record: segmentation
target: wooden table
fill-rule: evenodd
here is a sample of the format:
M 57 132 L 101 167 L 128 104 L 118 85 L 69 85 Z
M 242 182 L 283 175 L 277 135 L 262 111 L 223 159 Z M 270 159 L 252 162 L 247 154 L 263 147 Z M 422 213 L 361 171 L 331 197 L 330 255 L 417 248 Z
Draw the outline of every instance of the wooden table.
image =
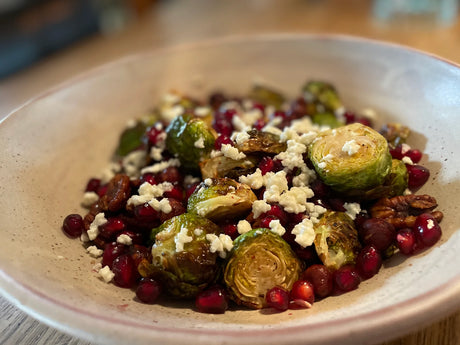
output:
M 0 82 L 0 119 L 27 100 L 57 84 L 88 69 L 125 55 L 148 49 L 163 47 L 182 43 L 231 35 L 284 32 L 305 33 L 338 33 L 360 36 L 403 44 L 441 56 L 460 64 L 460 22 L 447 26 L 416 20 L 383 23 L 376 20 L 372 15 L 372 2 L 364 0 L 290 0 L 280 1 L 272 0 L 224 1 L 202 0 L 190 1 L 164 0 L 158 2 L 149 10 L 131 22 L 121 31 L 108 35 L 95 35 L 64 50 L 7 79 Z M 81 345 L 90 343 L 64 334 L 33 319 L 0 297 L 0 344 L 68 344 Z M 403 337 L 384 343 L 388 345 L 451 345 L 460 344 L 460 311 L 442 320 L 433 320 L 433 324 Z

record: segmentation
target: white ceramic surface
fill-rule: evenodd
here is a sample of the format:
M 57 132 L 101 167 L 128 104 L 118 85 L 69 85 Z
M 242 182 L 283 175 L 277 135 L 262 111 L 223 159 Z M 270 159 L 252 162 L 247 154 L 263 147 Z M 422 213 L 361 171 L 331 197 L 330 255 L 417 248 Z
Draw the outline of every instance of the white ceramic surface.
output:
M 459 176 L 460 164 L 459 149 L 460 67 L 448 62 L 404 47 L 347 37 L 325 36 L 282 35 L 264 37 L 234 38 L 136 55 L 89 72 L 29 102 L 6 118 L 0 125 L 0 198 L 1 225 L 0 258 L 0 285 L 2 292 L 18 306 L 39 319 L 62 330 L 96 342 L 115 344 L 340 344 L 373 343 L 397 336 L 430 322 L 460 307 L 460 261 L 457 253 L 460 248 Z M 179 305 L 144 305 L 134 301 L 132 291 L 105 284 L 92 271 L 95 260 L 87 255 L 78 240 L 69 240 L 59 229 L 67 213 L 83 212 L 79 205 L 86 180 L 106 167 L 120 131 L 130 118 L 139 117 L 149 109 L 163 93 L 172 88 L 200 97 L 217 88 L 243 94 L 255 78 L 262 78 L 293 96 L 298 95 L 301 83 L 310 78 L 329 80 L 337 86 L 345 103 L 352 109 L 373 108 L 386 120 L 398 119 L 416 132 L 409 143 L 427 153 L 422 163 L 431 169 L 432 178 L 422 191 L 435 195 L 446 218 L 442 221 L 443 239 L 431 249 L 411 258 L 393 257 L 376 277 L 361 284 L 358 290 L 316 303 L 312 309 L 272 313 L 267 311 L 231 310 L 222 315 L 201 314 Z

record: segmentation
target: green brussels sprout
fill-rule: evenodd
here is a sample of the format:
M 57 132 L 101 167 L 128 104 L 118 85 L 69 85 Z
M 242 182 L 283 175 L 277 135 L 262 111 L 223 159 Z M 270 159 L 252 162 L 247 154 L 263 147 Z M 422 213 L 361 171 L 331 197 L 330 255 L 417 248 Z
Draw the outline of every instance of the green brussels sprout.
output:
M 389 123 L 382 128 L 380 132 L 386 139 L 391 147 L 395 147 L 402 144 L 406 142 L 410 134 L 410 128 L 401 124 L 397 123 Z
M 314 226 L 315 234 L 315 238 L 314 243 L 316 251 L 323 264 L 329 268 L 335 270 L 347 264 L 354 264 L 361 246 L 358 238 L 358 234 L 353 221 L 347 214 L 343 212 L 327 211 Z
M 141 121 L 137 121 L 135 125 L 131 127 L 125 129 L 120 136 L 117 148 L 116 149 L 116 155 L 123 157 L 127 155 L 134 150 L 138 148 L 143 144 L 142 140 L 148 125 Z
M 343 123 L 338 120 L 334 114 L 330 113 L 317 113 L 312 116 L 312 122 L 320 126 L 327 126 L 331 128 L 336 128 L 344 125 Z
M 335 88 L 332 84 L 326 82 L 318 81 L 309 81 L 304 85 L 302 89 L 307 99 L 315 102 L 319 102 L 323 105 L 328 109 L 334 111 L 338 109 L 344 107 Z
M 249 186 L 240 183 L 230 178 L 218 178 L 212 179 L 208 178 L 203 181 L 196 189 L 188 199 L 187 211 L 210 219 L 214 221 L 244 216 L 251 211 L 253 202 L 258 199 Z
M 235 146 L 238 150 L 246 154 L 262 153 L 273 154 L 278 154 L 286 150 L 287 146 L 285 142 L 280 142 L 280 139 L 278 135 L 267 132 L 264 132 L 253 129 L 253 130 L 248 131 L 249 138 L 243 142 L 239 144 L 237 143 Z
M 265 228 L 257 228 L 241 235 L 234 240 L 234 245 L 224 270 L 224 280 L 228 290 L 231 299 L 237 303 L 255 309 L 260 309 L 266 307 L 265 295 L 268 290 L 276 286 L 280 286 L 288 290 L 292 288 L 293 283 L 298 279 L 304 267 L 302 262 L 295 254 L 289 245 L 281 237 L 270 230 Z
M 262 85 L 254 85 L 250 91 L 248 97 L 253 100 L 260 103 L 267 105 L 273 105 L 276 109 L 280 109 L 285 101 L 285 97 L 280 93 L 274 90 Z
M 199 163 L 202 158 L 210 153 L 214 146 L 215 138 L 213 129 L 203 121 L 188 114 L 175 117 L 166 129 L 167 136 L 166 139 L 166 148 L 170 152 L 178 157 L 183 167 L 194 170 L 199 169 Z
M 316 139 L 310 144 L 308 153 L 311 161 L 317 173 L 322 181 L 336 191 L 345 194 L 352 193 L 357 190 L 362 191 L 368 190 L 382 184 L 391 169 L 392 163 L 392 158 L 389 151 L 387 142 L 383 136 L 371 128 L 359 123 L 356 123 L 325 131 L 319 133 Z
M 217 156 L 212 158 L 204 159 L 200 162 L 200 168 L 203 179 L 210 178 L 228 177 L 236 180 L 239 176 L 253 173 L 257 167 L 259 160 L 254 157 L 248 157 L 241 159 L 235 160 L 231 158 L 224 156 Z
M 191 298 L 208 286 L 216 281 L 220 268 L 217 259 L 218 254 L 210 251 L 210 243 L 206 238 L 207 234 L 220 235 L 220 228 L 208 219 L 197 215 L 185 213 L 167 220 L 159 227 L 152 230 L 152 236 L 155 240 L 152 249 L 152 264 L 147 270 L 149 275 L 160 280 L 169 294 L 179 298 Z

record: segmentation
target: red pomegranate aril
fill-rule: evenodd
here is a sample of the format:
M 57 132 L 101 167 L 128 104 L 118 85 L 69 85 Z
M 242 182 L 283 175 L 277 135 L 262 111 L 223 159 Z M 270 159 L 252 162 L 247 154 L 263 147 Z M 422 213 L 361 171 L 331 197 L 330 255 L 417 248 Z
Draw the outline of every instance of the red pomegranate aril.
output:
M 355 267 L 351 265 L 344 265 L 334 272 L 334 280 L 335 284 L 339 290 L 346 292 L 356 289 L 360 285 L 361 280 L 357 271 Z
M 266 124 L 265 120 L 260 118 L 261 119 L 258 119 L 254 122 L 253 127 L 257 130 L 261 131 L 266 125 Z
M 226 292 L 222 287 L 216 286 L 200 292 L 197 296 L 195 302 L 196 307 L 198 311 L 202 313 L 221 314 L 225 313 L 228 307 L 228 304 Z
M 67 216 L 66 216 L 63 222 L 62 230 L 70 237 L 75 238 L 80 236 L 84 230 L 84 225 L 83 218 L 78 214 L 71 214 Z
M 179 201 L 183 201 L 184 197 L 184 192 L 180 186 L 176 185 L 175 186 L 174 185 L 172 189 L 173 190 L 164 192 L 164 197 L 171 198 L 172 198 Z
M 369 127 L 373 127 L 372 121 L 370 119 L 363 117 L 359 117 L 361 118 L 357 118 L 355 122 L 360 123 L 364 125 Z
M 114 274 L 114 282 L 117 286 L 125 288 L 130 288 L 134 286 L 138 277 L 137 270 L 135 266 L 134 261 L 129 254 L 122 254 L 116 258 L 113 262 L 112 267 L 112 271 Z
M 155 146 L 162 141 L 164 141 L 165 137 L 163 127 L 161 123 L 159 123 L 155 125 L 148 129 L 146 134 L 150 145 Z
M 268 157 L 263 157 L 258 166 L 261 171 L 262 175 L 264 175 L 267 173 L 272 171 L 274 167 L 274 163 L 272 158 Z
M 229 136 L 222 134 L 218 136 L 216 140 L 215 139 L 214 147 L 216 150 L 220 150 L 222 146 L 222 145 L 227 144 L 225 145 L 230 145 L 234 146 L 234 142 L 231 140 Z
M 332 293 L 334 285 L 334 277 L 332 271 L 325 266 L 321 264 L 314 264 L 309 267 L 304 271 L 302 275 L 302 279 L 311 282 L 313 286 L 315 295 L 321 298 L 327 297 Z
M 209 96 L 209 103 L 213 109 L 217 110 L 223 103 L 227 101 L 227 99 L 224 94 L 220 93 L 221 92 L 217 92 L 212 94 Z
M 268 306 L 276 309 L 280 311 L 284 311 L 288 309 L 290 300 L 289 296 L 289 292 L 285 289 L 281 287 L 276 286 L 276 287 L 271 288 L 267 293 L 265 297 L 266 302 Z
M 359 273 L 364 279 L 368 279 L 372 277 L 377 274 L 380 269 L 382 265 L 382 258 L 380 254 L 378 249 L 371 245 L 367 245 L 361 250 L 357 257 L 356 262 L 356 267 Z
M 360 238 L 364 244 L 374 246 L 377 250 L 382 252 L 388 248 L 395 241 L 396 231 L 393 225 L 380 218 L 369 218 L 363 222 L 359 229 Z
M 180 184 L 182 181 L 182 175 L 178 168 L 176 167 L 171 166 L 171 167 L 166 168 L 155 176 L 155 179 L 159 182 L 169 182 L 173 184 Z
M 328 205 L 332 208 L 332 210 L 340 212 L 345 212 L 346 210 L 344 206 L 344 202 L 342 199 L 336 198 L 331 198 L 326 200 Z
M 108 186 L 107 184 L 104 185 L 99 186 L 99 188 L 98 188 L 96 193 L 97 193 L 100 198 L 104 196 L 106 194 Z
M 201 182 L 198 182 L 194 183 L 186 188 L 186 193 L 185 191 L 186 196 L 186 200 L 190 199 L 189 198 L 193 193 L 196 189 L 197 187 L 200 183 Z
M 275 218 L 280 220 L 280 222 L 283 226 L 286 225 L 286 224 L 288 220 L 288 216 L 281 206 L 274 204 L 276 205 L 272 205 L 270 210 L 262 215 L 262 217 L 269 216 L 274 216 Z
M 315 197 L 320 199 L 323 198 L 327 198 L 330 194 L 330 188 L 319 179 L 315 179 L 311 184 L 310 187 L 311 188 L 313 192 Z
M 418 216 L 415 221 L 414 228 L 415 234 L 419 241 L 423 243 L 424 245 L 429 247 L 434 245 L 440 238 L 442 234 L 441 228 L 436 220 L 430 213 L 425 213 Z
M 402 160 L 402 159 L 404 156 L 404 154 L 402 152 L 402 145 L 399 145 L 389 150 L 391 155 L 393 159 L 397 159 Z
M 298 303 L 295 301 L 304 301 L 310 304 L 310 305 L 314 303 L 315 299 L 314 290 L 312 283 L 306 280 L 297 280 L 293 285 L 290 292 L 290 300 L 297 304 L 301 306 L 306 306 L 302 303 Z
M 153 174 L 151 173 L 145 173 L 147 174 L 143 174 L 140 178 L 140 184 L 147 182 L 152 185 L 156 185 L 157 183 L 157 182 Z
M 162 290 L 161 286 L 158 282 L 153 279 L 149 278 L 142 278 L 138 285 L 136 289 L 136 295 L 138 299 L 144 303 L 151 304 L 155 303 L 160 295 Z
M 237 229 L 237 225 L 235 224 L 227 224 L 222 227 L 222 230 L 224 233 L 232 238 L 232 240 L 236 239 L 236 236 L 237 238 L 239 234 Z
M 154 209 L 148 204 L 147 203 L 145 204 L 139 205 L 134 208 L 134 213 L 135 217 L 141 220 L 146 221 L 153 221 L 159 219 L 159 212 Z
M 417 164 L 406 164 L 406 166 L 408 173 L 408 187 L 411 189 L 417 189 L 421 187 L 426 183 L 430 176 L 430 172 L 429 169 Z
M 275 110 L 272 116 L 275 117 L 279 117 L 283 119 L 287 119 L 287 115 L 286 112 L 279 110 Z
M 109 218 L 105 224 L 99 227 L 100 235 L 102 237 L 108 240 L 115 239 L 115 237 L 119 234 L 124 230 L 125 230 L 125 223 L 120 218 L 114 217 L 113 218 Z
M 400 252 L 404 254 L 405 255 L 410 255 L 414 254 L 416 248 L 417 242 L 417 240 L 414 231 L 410 228 L 404 228 L 400 230 L 399 230 L 396 236 L 396 244 Z
M 123 254 L 127 253 L 127 248 L 125 245 L 117 243 L 118 242 L 113 242 L 109 243 L 105 246 L 101 264 L 102 264 L 103 268 L 105 266 L 109 266 L 110 270 L 112 268 L 113 262 L 116 258 Z
M 97 194 L 97 191 L 101 184 L 101 180 L 96 178 L 91 178 L 88 182 L 86 188 L 85 187 L 85 192 L 96 192 Z
M 163 212 L 159 212 L 160 221 L 163 222 L 186 212 L 186 208 L 184 206 L 180 201 L 175 199 L 169 198 L 168 200 L 171 207 L 171 211 L 167 213 Z
M 266 228 L 270 228 L 270 222 L 278 219 L 275 216 L 271 215 L 261 218 L 258 222 L 259 224 L 259 227 Z
M 215 113 L 215 114 L 212 126 L 219 134 L 224 135 L 228 137 L 230 137 L 233 131 L 233 126 L 231 120 L 232 119 L 228 116 L 228 112 L 227 114 L 220 112 Z
M 344 116 L 346 124 L 351 124 L 355 122 L 356 120 L 356 116 L 353 112 L 349 111 L 346 111 L 344 114 Z
M 416 149 L 410 149 L 405 155 L 411 159 L 413 163 L 417 163 L 420 162 L 421 159 L 423 154 L 422 153 L 420 150 Z

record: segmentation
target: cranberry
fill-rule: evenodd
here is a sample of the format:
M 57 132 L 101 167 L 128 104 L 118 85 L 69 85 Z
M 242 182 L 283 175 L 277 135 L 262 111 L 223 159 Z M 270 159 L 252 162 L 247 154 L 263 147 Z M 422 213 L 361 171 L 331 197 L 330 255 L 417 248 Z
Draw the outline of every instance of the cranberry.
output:
M 205 313 L 218 314 L 222 314 L 226 311 L 228 307 L 227 296 L 225 291 L 222 287 L 218 286 L 214 286 L 205 290 L 198 294 L 195 301 L 196 307 L 199 312 Z
M 112 240 L 126 228 L 125 223 L 120 218 L 114 217 L 113 218 L 109 218 L 105 224 L 99 227 L 100 235 L 102 237 L 108 240 Z
M 425 213 L 418 216 L 415 221 L 414 228 L 415 234 L 418 239 L 426 246 L 433 246 L 440 238 L 442 234 L 441 228 L 436 220 L 430 213 Z
M 153 304 L 158 298 L 161 293 L 162 288 L 158 282 L 153 279 L 149 278 L 142 278 L 138 285 L 136 289 L 136 295 L 138 299 L 144 303 Z
M 86 188 L 85 187 L 85 192 L 96 192 L 96 194 L 99 187 L 100 187 L 101 181 L 100 179 L 95 178 L 91 178 L 88 182 Z
M 156 185 L 157 183 L 157 182 L 153 174 L 151 173 L 145 173 L 147 174 L 143 174 L 140 178 L 140 184 L 147 182 L 152 185 Z
M 312 283 L 308 281 L 304 280 L 297 280 L 293 285 L 290 292 L 290 299 L 298 305 L 302 306 L 309 307 L 313 304 L 315 300 L 314 289 Z
M 321 298 L 327 297 L 332 293 L 333 289 L 333 285 L 334 279 L 332 271 L 325 266 L 321 264 L 314 264 L 305 270 L 302 275 L 302 279 L 309 281 L 313 284 L 314 290 L 315 295 Z
M 233 146 L 234 146 L 234 142 L 231 140 L 229 136 L 222 134 L 220 135 L 219 135 L 215 141 L 214 146 L 214 147 L 216 150 L 220 150 L 223 144 L 229 144 Z
M 74 238 L 79 237 L 82 233 L 84 229 L 84 223 L 82 217 L 78 214 L 71 214 L 67 216 L 66 216 L 63 222 L 62 230 L 70 237 Z
M 408 187 L 411 189 L 417 189 L 424 185 L 430 177 L 430 170 L 420 165 L 415 164 L 411 165 L 412 164 L 406 164 L 406 166 L 408 173 L 409 178 L 408 179 Z
M 117 286 L 125 288 L 130 288 L 134 286 L 136 282 L 138 275 L 137 270 L 135 266 L 134 261 L 130 255 L 126 254 L 123 254 L 114 259 L 112 266 L 112 270 L 114 274 L 114 282 Z
M 416 239 L 414 231 L 410 228 L 404 228 L 400 230 L 399 230 L 396 236 L 396 244 L 401 253 L 405 254 L 406 255 L 412 255 L 416 251 L 417 245 L 417 239 Z
M 271 288 L 267 293 L 265 297 L 267 305 L 270 307 L 274 308 L 281 311 L 287 310 L 289 307 L 289 302 L 290 300 L 288 291 L 281 287 L 278 286 Z
M 364 221 L 359 229 L 360 236 L 363 243 L 366 244 L 372 245 L 379 251 L 384 251 L 395 241 L 396 231 L 393 225 L 380 218 L 371 218 Z
M 355 267 L 351 265 L 346 265 L 341 267 L 336 271 L 334 273 L 334 280 L 337 287 L 342 291 L 347 292 L 355 289 L 360 285 L 361 280 L 357 271 Z
M 362 278 L 368 279 L 372 277 L 377 274 L 380 269 L 382 265 L 382 258 L 377 248 L 371 245 L 367 245 L 361 250 L 357 257 L 356 262 L 356 266 Z
M 109 268 L 112 268 L 113 262 L 116 258 L 123 254 L 127 253 L 127 248 L 126 246 L 122 244 L 118 244 L 117 242 L 111 242 L 113 243 L 109 243 L 105 246 L 101 264 L 103 265 L 101 266 L 109 266 Z
M 146 134 L 150 145 L 155 146 L 159 143 L 163 141 L 165 137 L 163 127 L 161 123 L 157 123 L 159 124 L 154 125 L 147 130 Z
M 227 224 L 222 227 L 222 231 L 227 235 L 231 237 L 233 241 L 239 235 L 236 224 Z
M 139 205 L 134 208 L 134 214 L 136 218 L 140 220 L 149 222 L 150 221 L 154 221 L 159 219 L 159 212 L 154 209 L 147 203 L 144 204 L 140 205 Z

